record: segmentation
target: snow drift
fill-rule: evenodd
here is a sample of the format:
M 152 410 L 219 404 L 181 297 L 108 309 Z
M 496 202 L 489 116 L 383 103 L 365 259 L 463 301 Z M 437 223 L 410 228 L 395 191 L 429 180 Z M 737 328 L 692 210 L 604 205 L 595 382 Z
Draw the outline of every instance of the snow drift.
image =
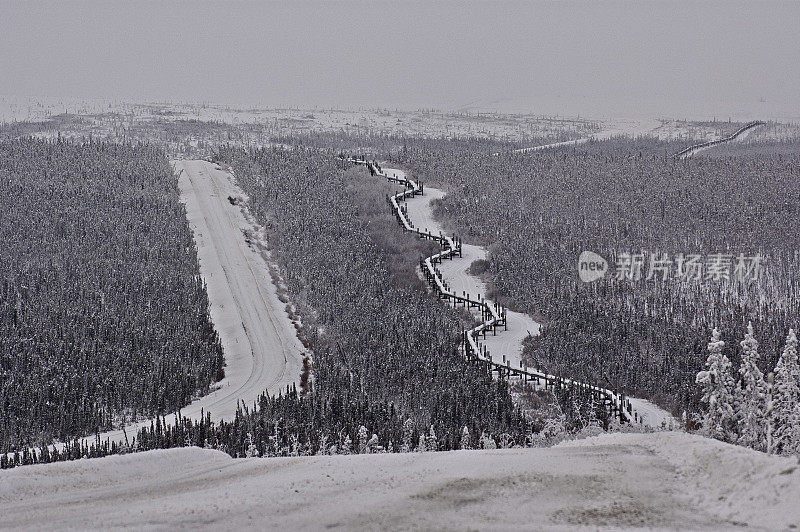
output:
M 62 529 L 133 526 L 147 528 L 195 527 L 199 528 L 318 529 L 324 527 L 351 529 L 464 528 L 497 529 L 573 529 L 582 527 L 647 528 L 728 528 L 745 525 L 776 530 L 800 524 L 800 472 L 797 459 L 771 456 L 681 432 L 646 434 L 608 434 L 546 448 L 257 459 L 233 459 L 220 451 L 186 448 L 22 468 L 0 472 L 0 502 L 3 527 L 50 528 Z

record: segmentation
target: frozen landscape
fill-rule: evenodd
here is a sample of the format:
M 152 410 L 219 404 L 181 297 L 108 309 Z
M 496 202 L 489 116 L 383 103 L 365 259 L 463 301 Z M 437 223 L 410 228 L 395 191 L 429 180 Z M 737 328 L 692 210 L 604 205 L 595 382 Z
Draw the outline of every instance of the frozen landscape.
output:
M 101 523 L 104 528 L 130 527 L 154 529 L 181 527 L 217 528 L 298 529 L 520 529 L 559 530 L 590 529 L 734 529 L 750 527 L 763 530 L 792 529 L 800 519 L 800 508 L 794 503 L 800 495 L 800 473 L 796 459 L 780 458 L 681 433 L 605 435 L 546 448 L 354 456 L 329 456 L 263 459 L 234 459 L 216 450 L 175 449 L 25 468 L 4 472 L 0 495 L 5 514 L 4 526 L 15 528 L 84 529 Z
M 0 2 L 0 258 L 0 530 L 170 529 L 515 530 L 792 530 L 800 526 L 800 290 L 800 118 L 797 4 L 654 2 L 648 5 L 538 2 L 365 4 L 357 2 L 159 4 Z

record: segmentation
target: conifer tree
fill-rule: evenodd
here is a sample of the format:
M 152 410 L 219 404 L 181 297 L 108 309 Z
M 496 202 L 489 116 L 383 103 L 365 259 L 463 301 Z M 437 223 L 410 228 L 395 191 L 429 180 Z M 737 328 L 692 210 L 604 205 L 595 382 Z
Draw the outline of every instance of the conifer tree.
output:
M 369 453 L 375 452 L 375 451 L 379 446 L 379 439 L 377 435 L 378 434 L 373 434 L 370 438 L 366 445 L 366 452 Z
M 773 409 L 774 403 L 773 399 L 774 395 L 774 373 L 768 373 L 766 381 L 765 417 L 765 436 L 766 440 L 765 447 L 766 454 L 772 454 L 775 452 L 774 437 L 774 428 Z
M 459 448 L 463 450 L 471 449 L 470 442 L 470 434 L 467 426 L 465 425 L 462 430 Z
M 427 451 L 438 451 L 438 439 L 432 424 L 430 427 L 429 433 L 427 437 L 425 442 L 425 446 Z
M 411 452 L 413 445 L 413 437 L 414 427 L 412 419 L 406 419 L 403 424 L 403 429 L 402 444 L 399 452 Z
M 328 452 L 328 438 L 326 434 L 321 434 L 319 438 L 319 446 L 316 455 L 319 456 L 330 454 Z
M 775 367 L 774 374 L 774 380 L 773 403 L 770 421 L 773 428 L 774 447 L 776 453 L 795 453 L 800 443 L 797 439 L 797 411 L 800 398 L 800 367 L 798 367 L 797 340 L 794 330 L 790 328 L 786 341 L 785 347 Z
M 358 438 L 357 442 L 358 444 L 358 454 L 365 454 L 367 451 L 367 444 L 369 435 L 368 431 L 365 426 L 361 425 L 358 430 Z
M 737 417 L 739 425 L 739 444 L 761 451 L 766 449 L 766 383 L 763 374 L 757 364 L 759 356 L 758 351 L 758 343 L 754 337 L 752 323 L 748 323 L 748 332 L 741 344 L 743 352 L 740 370 L 740 385 Z
M 310 353 L 304 353 L 300 378 L 300 385 L 301 395 L 306 395 L 312 392 L 313 386 L 313 360 Z
M 490 436 L 482 432 L 481 439 L 481 448 L 486 449 L 496 449 L 497 447 L 495 440 Z
M 714 327 L 707 349 L 709 353 L 704 370 L 698 373 L 695 381 L 702 386 L 703 392 L 701 401 L 705 403 L 708 409 L 703 416 L 703 431 L 707 436 L 727 442 L 735 442 L 737 437 L 737 425 L 735 407 L 735 382 L 731 373 L 731 364 L 729 360 L 723 353 L 724 341 L 720 340 L 720 331 Z
M 340 450 L 340 454 L 352 454 L 352 439 L 351 439 L 349 434 L 347 434 L 341 446 Z
M 257 448 L 254 443 L 252 434 L 249 431 L 247 434 L 247 441 L 248 445 L 245 454 L 246 458 L 258 457 L 259 453 Z

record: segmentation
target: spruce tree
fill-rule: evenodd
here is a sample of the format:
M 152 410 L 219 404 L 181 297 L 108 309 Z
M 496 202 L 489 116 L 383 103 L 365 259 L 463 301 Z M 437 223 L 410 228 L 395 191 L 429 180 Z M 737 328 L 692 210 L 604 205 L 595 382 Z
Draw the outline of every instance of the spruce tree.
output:
M 766 447 L 766 383 L 763 374 L 757 364 L 759 356 L 758 351 L 758 342 L 754 339 L 752 323 L 748 323 L 748 331 L 742 343 L 742 362 L 739 371 L 740 375 L 739 406 L 737 416 L 739 427 L 739 444 L 758 450 L 764 451 Z
M 412 419 L 406 419 L 403 424 L 403 429 L 402 444 L 399 452 L 411 452 L 413 445 L 413 439 L 414 425 Z
M 459 447 L 463 450 L 471 449 L 470 442 L 470 434 L 467 426 L 465 425 L 462 430 L 460 443 Z
M 702 386 L 703 393 L 701 400 L 708 408 L 703 417 L 703 423 L 702 430 L 706 436 L 729 442 L 735 442 L 737 438 L 737 424 L 735 408 L 735 382 L 732 375 L 732 366 L 728 358 L 723 353 L 725 342 L 720 339 L 720 331 L 714 327 L 707 349 L 709 353 L 704 370 L 699 372 L 696 377 L 696 382 Z
M 368 430 L 365 426 L 361 425 L 358 430 L 358 436 L 357 434 L 358 440 L 357 442 L 358 446 L 358 454 L 365 454 L 367 451 L 367 443 L 369 436 Z
M 350 434 L 346 435 L 341 446 L 340 447 L 340 454 L 352 454 L 352 441 L 349 435 Z
M 319 439 L 319 445 L 318 449 L 316 453 L 317 456 L 328 455 L 328 437 L 324 434 L 320 434 Z
M 774 403 L 773 399 L 774 395 L 774 373 L 768 373 L 766 381 L 765 419 L 766 424 L 765 431 L 766 444 L 765 449 L 767 454 L 772 454 L 775 452 L 774 437 L 774 430 L 773 407 Z
M 800 445 L 800 441 L 796 441 L 797 426 L 797 409 L 800 396 L 800 367 L 798 367 L 797 340 L 794 330 L 790 329 L 786 341 L 785 347 L 775 367 L 774 376 L 773 407 L 770 420 L 773 427 L 774 448 L 776 453 L 794 453 Z
M 306 395 L 312 392 L 313 386 L 313 360 L 310 353 L 304 353 L 300 378 L 300 385 L 301 395 Z
M 366 447 L 366 452 L 371 453 L 376 452 L 380 450 L 379 441 L 377 434 L 373 434 L 367 442 Z
M 259 452 L 253 441 L 253 436 L 249 431 L 247 434 L 247 442 L 248 444 L 244 455 L 248 458 L 257 457 L 259 456 Z
M 438 439 L 434 430 L 433 424 L 430 427 L 429 433 L 426 439 L 425 444 L 426 450 L 431 451 L 438 451 Z
M 425 452 L 427 451 L 426 444 L 426 439 L 424 433 L 425 432 L 421 432 L 419 436 L 419 439 L 417 448 L 417 452 Z

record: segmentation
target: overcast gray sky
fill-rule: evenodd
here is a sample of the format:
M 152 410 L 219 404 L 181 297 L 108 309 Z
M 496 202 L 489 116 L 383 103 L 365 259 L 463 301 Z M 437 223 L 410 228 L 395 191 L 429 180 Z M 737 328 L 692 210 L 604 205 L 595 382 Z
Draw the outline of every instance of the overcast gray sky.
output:
M 352 1 L 284 2 L 29 2 L 0 0 L 0 95 L 15 97 L 111 98 L 138 101 L 201 101 L 234 105 L 367 107 L 463 109 L 489 109 L 600 116 L 747 117 L 800 117 L 800 2 L 781 3 L 611 2 L 528 3 L 512 2 L 361 2 Z

